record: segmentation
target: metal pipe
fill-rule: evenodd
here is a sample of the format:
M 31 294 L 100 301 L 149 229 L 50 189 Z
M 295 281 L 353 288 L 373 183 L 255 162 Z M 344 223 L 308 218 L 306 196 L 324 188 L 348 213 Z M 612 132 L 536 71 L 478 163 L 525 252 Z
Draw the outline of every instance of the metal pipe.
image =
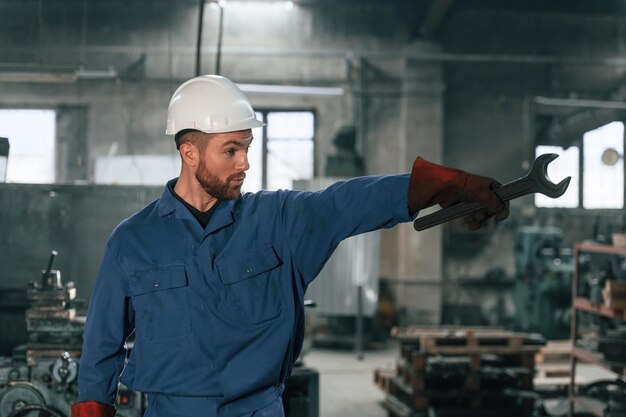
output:
M 617 101 L 605 101 L 599 100 L 579 99 L 557 98 L 541 97 L 534 97 L 534 102 L 538 104 L 544 105 L 566 107 L 589 108 L 618 109 L 626 109 L 626 103 Z
M 363 285 L 359 284 L 357 287 L 357 305 L 356 324 L 355 347 L 357 358 L 358 360 L 362 360 L 364 358 L 363 349 Z
M 355 109 L 356 111 L 355 119 L 356 129 L 356 148 L 357 152 L 363 159 L 363 161 L 365 172 L 367 172 L 367 166 L 365 165 L 367 160 L 366 131 L 366 118 L 365 114 L 366 110 L 365 101 L 366 68 L 366 62 L 363 58 L 357 59 L 357 76 L 355 92 L 354 91 L 356 103 Z
M 268 137 L 267 120 L 268 114 L 266 111 L 263 115 L 263 121 L 267 124 L 262 127 L 262 147 L 261 178 L 261 189 L 267 189 L 268 185 L 268 171 L 267 167 L 268 157 Z
M 47 287 L 48 277 L 50 274 L 53 262 L 58 253 L 56 250 L 52 250 L 51 253 L 48 264 L 42 275 L 42 285 L 44 288 Z
M 215 74 L 219 76 L 221 69 L 221 59 L 222 51 L 223 29 L 224 6 L 218 1 L 219 13 L 218 36 L 216 58 Z
M 195 70 L 195 76 L 199 76 L 201 72 L 201 61 L 202 43 L 203 23 L 205 3 L 205 0 L 200 0 L 199 5 L 200 9 L 199 10 L 198 20 L 197 39 L 196 47 Z
M 532 150 L 531 150 L 533 142 L 532 132 L 534 132 L 533 123 L 534 118 L 531 100 L 528 96 L 525 96 L 523 102 L 522 115 L 523 137 L 523 155 L 522 168 L 525 172 L 530 166 L 530 162 L 534 156 Z
M 252 93 L 288 94 L 303 95 L 330 96 L 341 96 L 345 94 L 345 90 L 343 88 L 335 87 L 318 87 L 308 86 L 286 85 L 249 84 L 236 83 L 237 85 L 242 91 Z
M 313 50 L 274 48 L 256 48 L 231 47 L 222 49 L 222 54 L 235 55 L 286 57 L 299 57 L 319 59 L 344 59 L 355 56 L 373 59 L 389 59 L 406 58 L 418 61 L 448 62 L 487 63 L 523 64 L 537 64 L 578 65 L 593 66 L 626 67 L 626 58 L 622 57 L 602 56 L 594 57 L 562 56 L 492 54 L 470 54 L 423 52 L 380 52 L 364 50 Z M 167 48 L 153 47 L 96 46 L 95 46 L 85 48 L 85 52 L 94 53 L 131 54 L 170 55 L 171 51 Z M 3 52 L 14 54 L 31 54 L 33 50 L 25 47 L 4 47 Z M 72 47 L 53 47 L 46 48 L 46 52 L 52 54 L 74 52 Z M 189 55 L 195 52 L 190 48 L 179 47 L 175 49 L 182 55 Z M 210 53 L 215 53 L 217 48 L 209 47 L 204 47 L 201 52 Z

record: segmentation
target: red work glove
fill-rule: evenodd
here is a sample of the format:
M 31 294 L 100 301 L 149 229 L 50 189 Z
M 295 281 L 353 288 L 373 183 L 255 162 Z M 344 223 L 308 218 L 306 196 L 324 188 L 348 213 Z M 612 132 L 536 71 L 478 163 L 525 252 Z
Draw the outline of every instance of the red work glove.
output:
M 71 417 L 113 417 L 116 412 L 115 408 L 106 404 L 101 403 L 94 401 L 84 401 L 73 404 L 71 408 Z
M 432 163 L 418 156 L 413 165 L 408 193 L 409 210 L 413 214 L 420 210 L 438 204 L 444 208 L 448 207 L 460 202 L 480 202 L 487 208 L 473 213 L 465 217 L 465 222 L 470 230 L 479 229 L 484 221 L 495 214 L 498 220 L 504 220 L 509 215 L 509 203 L 501 200 L 494 191 L 501 184 L 491 178 L 476 175 Z

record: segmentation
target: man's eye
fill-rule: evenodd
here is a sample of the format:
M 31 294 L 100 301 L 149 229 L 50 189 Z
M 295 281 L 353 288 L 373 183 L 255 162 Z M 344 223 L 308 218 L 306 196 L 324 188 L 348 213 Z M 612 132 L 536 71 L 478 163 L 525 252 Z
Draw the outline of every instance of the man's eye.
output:
M 226 152 L 228 155 L 233 155 L 235 154 L 235 150 L 233 149 L 227 149 Z

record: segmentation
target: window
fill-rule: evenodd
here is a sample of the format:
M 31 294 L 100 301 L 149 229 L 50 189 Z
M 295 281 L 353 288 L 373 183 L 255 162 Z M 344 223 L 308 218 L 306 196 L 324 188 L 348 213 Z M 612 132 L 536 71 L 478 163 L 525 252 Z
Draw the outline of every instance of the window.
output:
M 55 143 L 56 115 L 54 110 L 15 109 L 2 109 L 0 113 L 0 137 L 9 137 L 10 149 L 7 164 L 6 181 L 17 183 L 55 183 Z
M 275 190 L 280 189 L 292 189 L 294 180 L 309 179 L 313 178 L 314 172 L 314 113 L 309 111 L 263 111 L 257 113 L 259 120 L 265 121 L 267 126 L 253 130 L 254 139 L 250 148 L 248 156 L 250 165 L 245 184 L 245 191 L 257 191 L 261 189 Z
M 624 124 L 620 122 L 614 122 L 585 133 L 583 137 L 582 155 L 582 176 L 579 172 L 580 168 L 580 149 L 575 146 L 565 149 L 554 146 L 537 146 L 536 151 L 536 156 L 546 153 L 555 153 L 561 156 L 548 166 L 548 175 L 555 183 L 563 178 L 568 176 L 572 177 L 568 191 L 561 197 L 555 200 L 540 194 L 535 194 L 535 204 L 539 207 L 560 207 L 575 208 L 581 206 L 587 209 L 622 209 L 624 205 L 624 165 L 623 161 L 624 141 Z M 579 193 L 581 178 L 583 191 L 582 202 Z
M 133 185 L 162 185 L 169 180 L 178 176 L 180 172 L 181 164 L 180 155 L 106 155 L 96 157 L 95 164 L 94 181 L 98 184 Z
M 602 156 L 606 151 L 611 149 L 619 155 L 623 155 L 624 133 L 624 124 L 620 122 L 614 122 L 585 133 L 583 140 L 584 157 L 583 162 L 583 207 L 591 209 L 600 208 L 608 208 L 619 209 L 623 208 L 624 196 L 624 169 L 623 158 L 617 158 L 611 166 Z

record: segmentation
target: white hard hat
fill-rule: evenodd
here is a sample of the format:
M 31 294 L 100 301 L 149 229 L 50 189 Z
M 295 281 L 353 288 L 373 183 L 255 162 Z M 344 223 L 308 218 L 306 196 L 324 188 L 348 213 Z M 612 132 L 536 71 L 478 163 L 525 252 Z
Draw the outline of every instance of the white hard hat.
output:
M 197 130 L 206 133 L 219 133 L 250 129 L 263 126 L 264 123 L 256 119 L 256 115 L 245 94 L 230 80 L 224 77 L 215 75 L 202 75 L 189 80 L 182 84 L 174 93 L 169 104 L 167 120 L 166 134 L 175 135 L 184 130 Z

